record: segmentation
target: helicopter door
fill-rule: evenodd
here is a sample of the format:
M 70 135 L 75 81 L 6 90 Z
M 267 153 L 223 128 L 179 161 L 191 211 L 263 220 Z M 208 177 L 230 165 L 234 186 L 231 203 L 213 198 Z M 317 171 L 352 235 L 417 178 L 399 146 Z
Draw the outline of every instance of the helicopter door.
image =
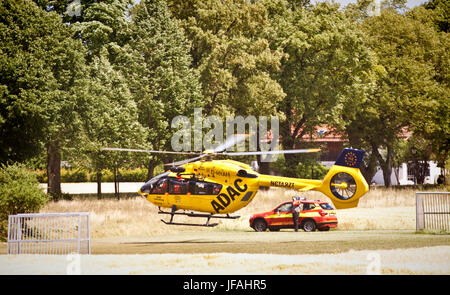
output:
M 186 181 L 182 180 L 180 180 L 170 179 L 169 188 L 169 194 L 173 195 L 174 194 L 183 194 L 183 195 L 187 194 L 188 190 L 188 184 Z
M 199 181 L 198 181 L 195 183 L 194 194 L 199 195 L 217 195 L 220 191 L 222 187 L 222 185 L 214 183 Z

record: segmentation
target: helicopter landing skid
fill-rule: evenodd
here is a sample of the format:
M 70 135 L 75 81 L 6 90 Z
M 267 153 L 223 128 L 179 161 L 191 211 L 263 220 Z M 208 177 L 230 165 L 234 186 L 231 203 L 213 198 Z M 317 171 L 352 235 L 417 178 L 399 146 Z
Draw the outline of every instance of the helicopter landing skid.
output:
M 212 214 L 205 214 L 190 212 L 175 212 L 174 207 L 171 212 L 167 212 L 160 209 L 159 210 L 158 214 L 166 214 L 171 215 L 170 221 L 166 221 L 162 219 L 161 220 L 164 224 L 171 225 L 177 225 L 194 226 L 213 227 L 218 225 L 218 223 L 209 223 L 211 218 L 232 219 L 236 219 L 240 217 L 241 216 L 231 216 L 227 214 L 226 216 L 216 216 Z M 174 215 L 184 215 L 190 217 L 194 217 L 207 218 L 207 220 L 205 224 L 185 223 L 181 223 L 173 222 L 173 219 Z

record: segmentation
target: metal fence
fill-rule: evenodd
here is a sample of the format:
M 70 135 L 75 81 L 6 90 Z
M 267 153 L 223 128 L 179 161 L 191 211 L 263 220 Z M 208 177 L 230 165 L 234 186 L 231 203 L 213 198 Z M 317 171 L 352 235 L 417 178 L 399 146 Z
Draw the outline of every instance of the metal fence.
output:
M 90 254 L 90 242 L 89 213 L 85 212 L 79 212 L 75 213 L 56 213 L 26 214 L 10 215 L 8 222 L 8 231 L 7 254 L 47 254 L 52 255 L 76 253 L 81 254 Z
M 450 192 L 416 192 L 416 230 L 435 230 L 450 231 Z

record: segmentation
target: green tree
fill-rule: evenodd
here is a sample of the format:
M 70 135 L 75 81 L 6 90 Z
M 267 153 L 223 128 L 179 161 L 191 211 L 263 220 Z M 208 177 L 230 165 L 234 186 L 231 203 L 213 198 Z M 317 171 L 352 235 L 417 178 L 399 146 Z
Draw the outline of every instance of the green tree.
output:
M 82 39 L 84 44 L 88 50 L 88 62 L 94 57 L 99 56 L 100 52 L 106 50 L 110 62 L 114 67 L 115 63 L 114 58 L 125 48 L 123 48 L 130 40 L 130 29 L 131 21 L 129 15 L 129 10 L 134 1 L 128 0 L 104 0 L 102 1 L 81 1 L 81 7 L 79 12 L 80 16 L 73 15 L 69 20 L 71 20 L 71 29 L 76 32 L 76 37 Z M 63 22 L 67 16 L 67 12 L 63 12 Z
M 278 82 L 271 75 L 280 69 L 280 60 L 283 55 L 281 50 L 271 48 L 271 43 L 274 38 L 274 32 L 271 26 L 268 11 L 263 1 L 251 1 L 233 0 L 221 1 L 217 0 L 205 1 L 192 0 L 188 1 L 176 1 L 169 1 L 169 6 L 174 16 L 180 20 L 190 44 L 190 53 L 193 59 L 193 67 L 199 71 L 205 105 L 205 115 L 215 115 L 223 119 L 234 116 L 252 117 L 281 115 L 277 112 L 277 104 L 285 95 Z M 268 172 L 268 162 L 262 162 L 258 155 L 260 171 Z M 247 130 L 252 134 L 259 134 L 259 130 Z
M 285 96 L 278 83 L 270 75 L 279 69 L 282 53 L 278 49 L 273 50 L 269 45 L 273 36 L 266 8 L 261 1 L 247 1 L 233 0 L 221 1 L 217 0 L 205 1 L 189 0 L 191 1 L 170 1 L 170 8 L 175 17 L 181 20 L 182 25 L 190 42 L 190 53 L 193 59 L 193 67 L 199 70 L 205 104 L 205 111 L 207 115 L 213 114 L 223 118 L 228 115 L 251 115 L 256 116 L 263 115 L 268 116 L 276 114 L 276 104 Z
M 117 55 L 116 66 L 123 74 L 126 79 L 133 97 L 137 105 L 139 122 L 147 129 L 148 133 L 146 140 L 154 150 L 171 150 L 171 138 L 175 130 L 171 130 L 170 124 L 172 119 L 179 115 L 192 116 L 194 108 L 202 106 L 202 99 L 201 88 L 197 71 L 191 68 L 192 60 L 189 54 L 189 45 L 182 31 L 179 26 L 178 21 L 172 18 L 165 1 L 146 1 L 141 2 L 135 6 L 132 12 L 132 23 L 130 29 L 130 41 L 124 46 L 124 50 Z M 151 155 L 147 163 L 149 177 L 153 176 L 153 170 L 161 161 L 165 162 L 169 160 L 167 155 Z
M 431 33 L 434 41 L 432 50 L 433 54 L 432 58 L 428 60 L 433 66 L 433 78 L 438 83 L 435 89 L 437 99 L 427 104 L 421 105 L 421 109 L 417 109 L 417 113 L 425 115 L 420 120 L 414 121 L 415 132 L 430 143 L 432 150 L 432 158 L 437 161 L 439 167 L 444 168 L 446 163 L 449 159 L 450 144 L 448 140 L 450 136 L 450 118 L 449 114 L 450 110 L 450 40 L 448 30 L 447 31 L 440 26 L 435 25 L 440 15 L 439 9 L 443 8 L 444 4 L 439 1 L 431 1 L 427 4 L 434 3 L 438 6 L 434 9 L 430 9 L 425 4 L 426 10 L 423 6 L 416 7 L 407 14 L 408 17 L 423 24 L 423 26 L 434 27 L 436 32 Z M 448 2 L 446 5 L 448 11 Z
M 2 62 L 5 66 L 1 66 L 2 76 L 2 117 L 7 119 L 0 120 L 6 123 L 5 133 L 11 136 L 17 130 L 30 127 L 30 131 L 18 131 L 16 137 L 23 136 L 21 140 L 13 141 L 14 146 L 6 150 L 22 149 L 18 144 L 25 144 L 29 141 L 32 148 L 44 142 L 47 151 L 48 159 L 49 192 L 57 194 L 61 192 L 60 185 L 60 171 L 61 149 L 71 143 L 76 142 L 82 126 L 82 112 L 90 102 L 82 91 L 85 86 L 85 51 L 80 41 L 72 39 L 72 32 L 61 21 L 60 16 L 55 13 L 46 13 L 30 1 L 5 1 L 1 2 L 1 37 Z M 15 110 L 12 114 L 8 110 Z M 2 158 L 9 158 L 8 154 Z
M 366 99 L 364 92 L 371 67 L 371 59 L 368 50 L 363 41 L 363 34 L 354 24 L 350 18 L 346 17 L 337 4 L 319 3 L 311 7 L 297 6 L 292 8 L 288 6 L 286 1 L 268 1 L 272 13 L 271 17 L 276 36 L 271 46 L 278 49 L 282 49 L 285 55 L 281 62 L 281 69 L 274 75 L 286 94 L 285 98 L 277 104 L 279 111 L 283 113 L 285 118 L 281 123 L 280 130 L 283 148 L 288 149 L 296 148 L 300 145 L 305 145 L 303 137 L 314 131 L 316 126 L 323 124 L 330 126 L 343 126 L 343 114 L 345 109 L 347 118 L 357 113 L 357 108 L 348 106 L 359 105 Z M 285 155 L 286 163 L 292 167 L 292 173 L 302 157 L 297 155 Z
M 108 168 L 113 169 L 115 182 L 116 193 L 118 193 L 118 169 L 126 165 L 136 165 L 144 160 L 138 155 L 133 155 L 115 152 L 99 152 L 100 147 L 135 147 L 144 148 L 150 146 L 147 142 L 147 132 L 138 121 L 138 110 L 128 82 L 123 73 L 120 69 L 126 67 L 118 57 L 125 55 L 131 50 L 129 46 L 131 22 L 128 11 L 133 1 L 121 0 L 95 2 L 83 1 L 79 16 L 71 18 L 72 23 L 70 27 L 83 42 L 87 50 L 87 62 L 89 66 L 89 94 L 95 97 L 85 124 L 86 143 L 83 149 L 79 150 L 84 154 L 89 156 L 88 163 L 97 173 L 98 196 L 101 197 L 101 170 Z
M 359 136 L 366 146 L 370 146 L 370 154 L 374 155 L 382 169 L 385 185 L 390 186 L 392 169 L 399 140 L 409 133 L 422 129 L 424 125 L 429 124 L 443 102 L 449 99 L 436 79 L 436 66 L 440 53 L 440 41 L 433 29 L 416 20 L 400 14 L 391 9 L 384 9 L 380 16 L 365 19 L 362 25 L 366 38 L 366 43 L 375 55 L 377 64 L 373 69 L 375 81 L 374 87 L 370 94 L 370 98 L 362 107 L 348 126 L 347 131 L 354 137 Z
M 48 90 L 47 81 L 53 77 L 46 65 L 46 60 L 41 59 L 35 52 L 41 52 L 41 43 L 49 42 L 49 35 L 46 29 L 46 20 L 25 12 L 25 2 L 1 1 L 0 6 L 0 141 L 0 162 L 5 163 L 9 161 L 23 161 L 37 154 L 42 147 L 40 139 L 44 136 L 45 120 L 42 107 L 39 103 L 40 99 Z
M 449 29 L 450 9 L 450 4 L 448 1 L 442 0 L 431 0 L 429 1 L 424 3 L 423 5 L 427 10 L 431 10 L 432 12 L 433 18 L 432 16 L 432 21 L 439 31 L 449 33 Z
M 118 198 L 118 169 L 138 163 L 142 163 L 142 155 L 110 152 L 103 152 L 98 149 L 105 147 L 118 147 L 141 148 L 146 147 L 146 141 L 147 133 L 138 120 L 138 109 L 129 90 L 127 82 L 119 71 L 115 70 L 109 62 L 106 49 L 103 49 L 98 56 L 94 57 L 89 68 L 90 74 L 89 94 L 96 98 L 92 102 L 91 108 L 87 111 L 86 116 L 90 120 L 85 120 L 85 135 L 84 145 L 78 152 L 72 154 L 80 154 L 88 156 L 88 166 L 92 167 L 97 173 L 98 192 L 98 196 L 101 197 L 101 170 L 113 168 L 116 186 L 115 191 Z M 81 157 L 78 155 L 78 161 Z

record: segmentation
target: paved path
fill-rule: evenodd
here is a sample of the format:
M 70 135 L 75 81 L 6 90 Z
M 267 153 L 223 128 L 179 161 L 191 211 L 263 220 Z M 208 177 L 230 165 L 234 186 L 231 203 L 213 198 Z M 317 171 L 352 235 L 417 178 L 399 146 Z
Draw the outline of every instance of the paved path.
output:
M 97 183 L 62 183 L 61 188 L 63 193 L 78 194 L 97 193 Z M 144 183 L 138 182 L 140 183 L 122 182 L 119 185 L 119 192 L 127 193 L 130 192 L 137 192 L 138 190 Z M 102 183 L 102 193 L 114 193 L 114 183 Z M 47 184 L 41 184 L 41 187 L 45 189 L 47 188 Z

